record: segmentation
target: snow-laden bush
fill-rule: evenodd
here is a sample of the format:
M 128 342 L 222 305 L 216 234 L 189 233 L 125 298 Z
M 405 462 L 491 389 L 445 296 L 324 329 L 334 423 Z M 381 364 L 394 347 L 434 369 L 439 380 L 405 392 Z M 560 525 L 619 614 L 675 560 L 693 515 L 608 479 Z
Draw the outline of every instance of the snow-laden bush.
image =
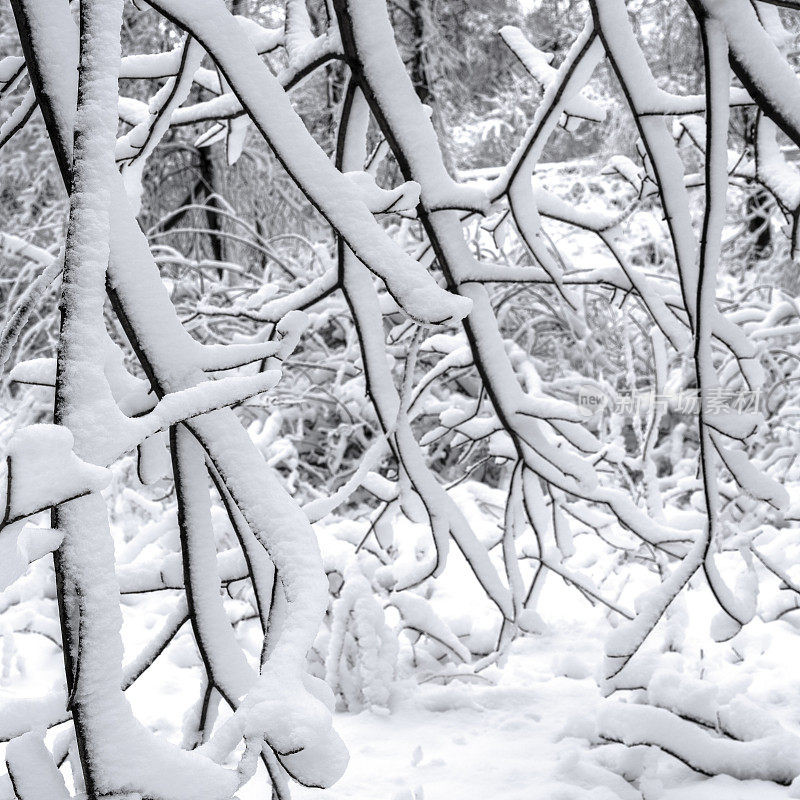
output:
M 387 625 L 383 609 L 371 586 L 369 579 L 362 572 L 357 561 L 353 561 L 344 570 L 342 587 L 332 605 L 330 629 L 325 662 L 325 680 L 334 691 L 342 707 L 351 711 L 358 711 L 364 708 L 386 709 L 390 706 L 392 684 L 396 674 L 397 644 L 396 634 Z

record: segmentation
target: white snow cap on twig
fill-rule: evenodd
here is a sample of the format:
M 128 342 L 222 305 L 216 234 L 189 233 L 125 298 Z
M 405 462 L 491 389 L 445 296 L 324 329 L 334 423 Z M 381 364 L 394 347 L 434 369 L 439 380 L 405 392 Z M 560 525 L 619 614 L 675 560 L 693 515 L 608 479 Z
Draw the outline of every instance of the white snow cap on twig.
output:
M 515 26 L 508 25 L 500 29 L 499 33 L 502 39 L 518 59 L 528 73 L 546 90 L 555 81 L 558 71 L 550 65 L 554 54 L 543 52 L 529 42 L 522 31 Z M 570 99 L 565 108 L 564 112 L 567 118 L 572 117 L 598 122 L 603 122 L 606 117 L 606 111 L 601 105 L 587 96 L 585 90 L 582 91 Z
M 23 428 L 14 434 L 9 445 L 7 460 L 8 470 L 4 519 L 7 524 L 79 496 L 105 488 L 110 481 L 111 473 L 106 469 L 83 461 L 73 451 L 73 434 L 65 427 L 52 424 L 37 424 Z

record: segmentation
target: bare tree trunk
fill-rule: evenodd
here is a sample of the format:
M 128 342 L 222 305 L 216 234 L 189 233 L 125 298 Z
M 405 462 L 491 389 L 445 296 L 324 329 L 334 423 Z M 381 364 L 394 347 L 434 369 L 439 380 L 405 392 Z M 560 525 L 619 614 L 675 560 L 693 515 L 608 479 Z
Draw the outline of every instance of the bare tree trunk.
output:
M 198 150 L 202 197 L 206 202 L 207 209 L 205 213 L 209 240 L 212 256 L 215 261 L 221 262 L 225 260 L 225 251 L 223 239 L 220 234 L 222 227 L 221 217 L 213 210 L 221 207 L 217 197 L 220 193 L 219 181 L 211 147 L 200 147 Z M 218 272 L 220 279 L 225 273 L 221 268 Z

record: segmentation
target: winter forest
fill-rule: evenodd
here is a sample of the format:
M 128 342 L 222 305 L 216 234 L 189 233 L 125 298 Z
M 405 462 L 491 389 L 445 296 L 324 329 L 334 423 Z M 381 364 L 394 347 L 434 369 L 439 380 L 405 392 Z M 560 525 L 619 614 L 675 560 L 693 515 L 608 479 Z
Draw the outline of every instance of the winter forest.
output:
M 771 800 L 800 795 L 800 0 L 0 0 L 0 762 L 0 800 Z

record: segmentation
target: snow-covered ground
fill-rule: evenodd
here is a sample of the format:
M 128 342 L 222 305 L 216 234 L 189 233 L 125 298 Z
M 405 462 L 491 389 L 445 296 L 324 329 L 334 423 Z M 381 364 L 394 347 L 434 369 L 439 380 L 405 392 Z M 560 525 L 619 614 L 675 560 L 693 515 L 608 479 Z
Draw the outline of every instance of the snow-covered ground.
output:
M 490 666 L 479 677 L 419 682 L 419 675 L 397 682 L 389 712 L 366 710 L 359 713 L 336 713 L 334 724 L 350 750 L 350 762 L 344 777 L 330 790 L 294 788 L 297 800 L 486 800 L 768 800 L 790 797 L 789 789 L 766 781 L 739 781 L 727 776 L 707 777 L 694 772 L 676 759 L 656 749 L 602 743 L 597 736 L 597 712 L 604 703 L 635 697 L 624 692 L 612 701 L 603 699 L 596 683 L 602 672 L 604 641 L 611 628 L 604 609 L 591 609 L 577 592 L 556 578 L 548 582 L 540 603 L 548 624 L 545 632 L 516 640 L 503 667 Z M 703 586 L 688 594 L 692 621 L 682 655 L 673 654 L 675 668 L 694 678 L 706 677 L 718 686 L 722 697 L 742 691 L 790 730 L 800 734 L 800 675 L 793 666 L 800 662 L 800 636 L 788 619 L 767 624 L 755 621 L 731 643 L 711 644 L 706 631 L 714 609 Z M 172 667 L 196 659 L 187 636 L 171 655 L 130 693 L 143 699 L 139 714 L 163 733 L 178 737 L 180 716 L 144 700 L 149 685 L 173 700 L 183 697 L 183 706 L 196 698 L 182 674 Z M 469 610 L 462 605 L 473 580 L 456 552 L 432 600 L 448 622 Z M 256 779 L 240 792 L 241 800 L 255 800 L 263 791 Z M 471 609 L 487 602 L 473 589 Z
M 598 733 L 598 714 L 605 705 L 645 701 L 644 692 L 619 692 L 608 700 L 600 693 L 605 641 L 618 617 L 602 606 L 591 607 L 579 592 L 551 574 L 537 605 L 545 624 L 543 631 L 516 639 L 503 665 L 491 665 L 477 673 L 429 660 L 412 669 L 413 651 L 408 633 L 400 633 L 399 677 L 392 687 L 389 708 L 336 713 L 333 724 L 348 746 L 351 761 L 343 778 L 330 790 L 294 787 L 296 800 L 486 800 L 767 800 L 790 797 L 790 789 L 771 782 L 703 776 L 656 748 L 604 742 Z M 743 695 L 794 735 L 800 735 L 800 644 L 794 611 L 771 623 L 755 620 L 729 642 L 713 643 L 708 634 L 715 609 L 706 586 L 699 580 L 675 611 L 675 630 L 689 622 L 678 652 L 662 652 L 673 634 L 666 619 L 633 663 L 659 658 L 666 671 L 717 689 L 720 705 Z M 184 719 L 200 693 L 200 665 L 188 623 L 127 694 L 139 719 L 158 734 L 180 743 Z M 13 634 L 3 629 L 0 699 L 45 695 L 47 686 L 59 683 L 62 669 L 60 650 L 42 633 L 59 637 L 54 616 L 51 628 L 41 628 L 41 620 L 56 612 L 52 598 L 28 602 L 32 631 Z M 499 614 L 482 593 L 462 556 L 454 549 L 443 575 L 425 593 L 436 612 L 474 651 L 495 641 Z M 170 591 L 123 597 L 126 663 L 150 641 L 180 600 L 180 592 Z M 629 570 L 633 578 L 622 586 L 617 601 L 628 609 L 655 578 L 645 567 Z M 324 551 L 333 552 L 352 528 L 367 524 L 339 520 L 317 526 Z M 471 486 L 467 483 L 454 493 L 484 537 L 493 535 L 494 524 L 470 506 Z M 176 547 L 171 523 L 159 527 L 163 535 L 139 553 L 145 561 Z M 260 647 L 257 622 L 245 619 L 236 626 L 255 664 Z M 256 778 L 239 792 L 240 800 L 263 798 L 265 782 Z M 233 620 L 253 615 L 243 600 L 228 599 L 227 610 Z M 423 533 L 423 527 L 400 519 L 398 535 L 409 542 Z M 7 618 L 18 631 L 26 625 L 19 608 Z M 401 621 L 395 609 L 386 607 L 386 622 L 396 628 Z M 43 561 L 31 568 L 40 573 L 50 569 Z M 480 494 L 489 501 L 493 490 L 484 488 Z M 588 539 L 580 550 L 591 550 Z
M 612 629 L 604 607 L 591 608 L 576 590 L 552 575 L 539 601 L 546 630 L 515 640 L 503 666 L 490 666 L 476 674 L 427 679 L 423 670 L 403 672 L 393 687 L 390 708 L 335 714 L 334 725 L 348 746 L 351 761 L 343 778 L 330 790 L 295 787 L 297 800 L 486 800 L 766 800 L 790 797 L 790 789 L 772 783 L 702 776 L 659 749 L 602 742 L 597 732 L 598 713 L 604 704 L 644 698 L 626 691 L 607 701 L 600 693 L 605 638 Z M 795 735 L 800 733 L 800 639 L 789 615 L 768 625 L 756 620 L 729 643 L 710 644 L 708 628 L 714 608 L 701 584 L 686 595 L 690 624 L 681 653 L 665 654 L 671 670 L 719 687 L 720 701 L 743 693 Z M 200 667 L 188 624 L 175 640 L 127 693 L 140 720 L 161 735 L 180 742 L 185 711 L 198 700 Z M 41 695 L 45 686 L 59 678 L 60 651 L 42 635 L 19 634 L 3 637 L 4 653 L 0 695 Z M 430 600 L 442 618 L 459 631 L 459 620 L 472 619 L 471 642 L 492 634 L 492 610 L 457 551 L 453 553 L 444 576 L 437 581 Z M 179 593 L 156 593 L 124 600 L 126 659 L 132 658 L 163 624 L 165 613 L 178 601 Z M 238 793 L 241 800 L 263 798 L 264 782 L 254 779 Z M 258 632 L 254 622 L 244 621 L 238 633 L 258 652 Z M 401 634 L 400 663 L 412 652 L 406 634 Z M 630 604 L 641 587 L 627 586 L 620 601 Z M 245 604 L 229 601 L 229 614 L 246 613 Z M 657 641 L 642 657 L 658 652 L 664 641 Z M 394 625 L 400 620 L 387 608 L 387 621 Z
M 788 797 L 788 789 L 761 781 L 737 781 L 727 776 L 703 777 L 666 755 L 644 748 L 622 755 L 619 745 L 593 746 L 595 713 L 602 700 L 591 672 L 602 659 L 602 626 L 575 620 L 567 628 L 516 641 L 505 669 L 490 671 L 496 685 L 457 682 L 402 688 L 390 716 L 366 712 L 337 715 L 335 724 L 350 749 L 351 761 L 344 778 L 330 790 L 296 790 L 296 797 L 306 800 L 445 800 L 456 798 L 463 800 L 637 800 L 766 800 Z M 800 710 L 791 663 L 773 664 L 763 691 L 777 709 L 794 706 L 796 719 Z

